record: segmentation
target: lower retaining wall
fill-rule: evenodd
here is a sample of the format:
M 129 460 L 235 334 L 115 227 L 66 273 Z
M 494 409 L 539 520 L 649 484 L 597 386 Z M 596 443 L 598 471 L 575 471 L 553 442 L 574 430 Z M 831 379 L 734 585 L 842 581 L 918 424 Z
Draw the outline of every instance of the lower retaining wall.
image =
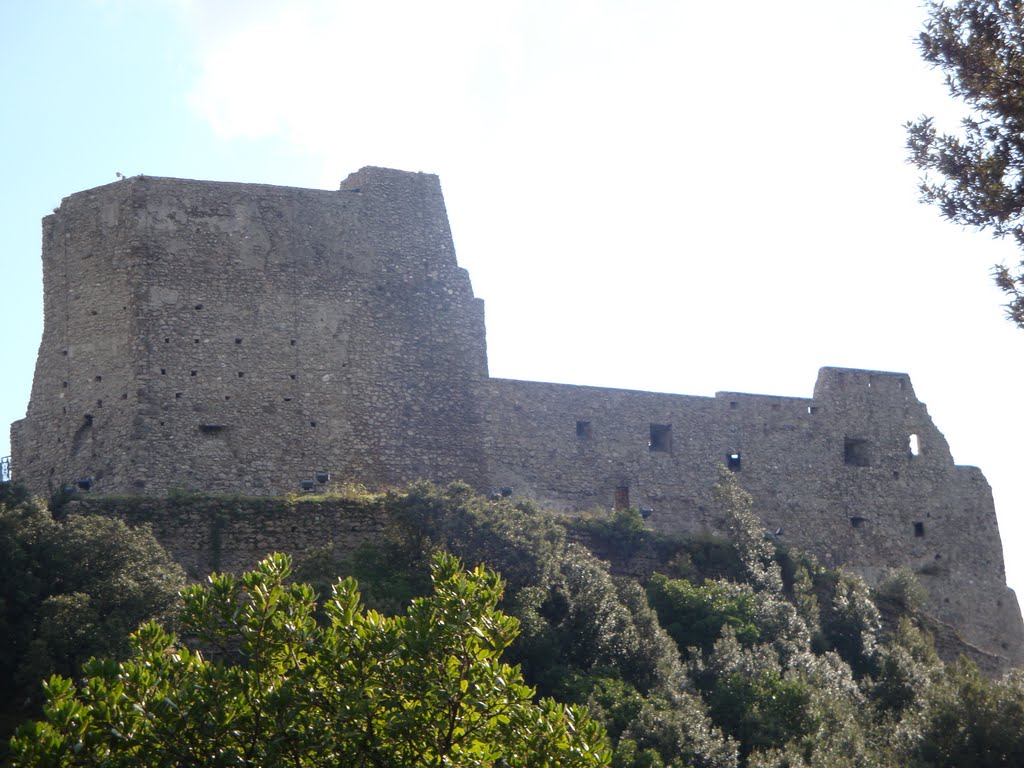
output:
M 149 525 L 158 541 L 185 570 L 190 580 L 202 580 L 212 571 L 238 572 L 251 568 L 270 552 L 286 552 L 299 561 L 308 551 L 330 545 L 336 558 L 345 558 L 362 545 L 381 541 L 387 522 L 374 505 L 340 498 L 301 500 L 196 496 L 165 498 L 100 498 L 71 501 L 62 510 L 70 514 L 98 514 L 123 520 L 130 526 Z

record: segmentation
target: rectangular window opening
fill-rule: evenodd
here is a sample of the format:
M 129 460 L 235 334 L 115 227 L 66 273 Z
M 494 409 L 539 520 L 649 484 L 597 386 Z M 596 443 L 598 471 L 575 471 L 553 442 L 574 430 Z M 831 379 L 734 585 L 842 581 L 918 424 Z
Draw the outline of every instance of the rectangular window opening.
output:
M 728 469 L 737 472 L 741 470 L 741 455 L 739 451 L 729 451 L 726 456 Z
M 924 522 L 913 522 L 914 530 L 914 537 L 924 537 L 925 533 L 924 528 Z
M 576 421 L 576 436 L 581 439 L 590 439 L 592 433 L 591 422 L 587 421 Z
M 651 452 L 671 452 L 672 448 L 672 429 L 671 425 L 661 424 L 650 424 L 649 448 Z
M 863 467 L 870 467 L 870 453 L 868 440 L 864 439 L 846 437 L 844 441 L 844 461 L 847 465 Z
M 908 440 L 908 446 L 911 457 L 916 457 L 920 455 L 920 442 L 917 434 L 910 434 Z
M 854 528 L 862 528 L 865 522 L 865 518 L 860 516 L 851 516 L 850 519 L 851 526 Z
M 614 503 L 614 509 L 619 510 L 624 510 L 629 508 L 629 486 L 619 486 L 615 488 Z

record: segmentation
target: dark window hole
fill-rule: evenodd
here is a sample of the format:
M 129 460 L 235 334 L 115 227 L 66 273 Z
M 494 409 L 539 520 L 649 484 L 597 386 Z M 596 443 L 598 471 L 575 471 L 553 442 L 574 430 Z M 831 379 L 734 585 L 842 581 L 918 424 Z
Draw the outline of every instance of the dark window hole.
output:
M 592 432 L 591 422 L 587 421 L 576 421 L 576 436 L 581 439 L 590 439 Z
M 191 370 L 190 372 L 190 376 L 193 377 L 197 376 L 197 371 L 195 370 Z
M 844 461 L 847 465 L 863 467 L 870 466 L 870 460 L 869 443 L 866 439 L 862 439 L 846 437 L 844 441 Z
M 243 378 L 245 374 L 241 371 L 239 371 L 238 374 L 238 378 Z
M 737 472 L 741 470 L 741 455 L 739 451 L 729 451 L 726 456 L 727 460 L 727 466 L 731 471 Z
M 102 377 L 101 375 L 97 375 L 94 379 L 96 382 L 100 382 L 102 381 Z
M 194 307 L 194 309 L 198 311 L 203 309 L 203 304 L 196 304 Z
M 925 533 L 924 526 L 924 522 L 914 522 L 914 537 L 924 537 Z
M 614 508 L 617 510 L 629 509 L 629 486 L 619 486 L 615 489 L 614 502 Z
M 650 424 L 649 439 L 649 448 L 651 452 L 671 452 L 672 446 L 672 430 L 671 425 L 659 424 Z
M 161 368 L 161 375 L 166 375 L 166 369 Z
M 235 340 L 234 340 L 236 345 L 241 345 L 242 343 L 242 338 L 235 338 Z
M 860 516 L 851 516 L 850 519 L 851 526 L 854 528 L 862 528 L 865 522 L 865 518 Z

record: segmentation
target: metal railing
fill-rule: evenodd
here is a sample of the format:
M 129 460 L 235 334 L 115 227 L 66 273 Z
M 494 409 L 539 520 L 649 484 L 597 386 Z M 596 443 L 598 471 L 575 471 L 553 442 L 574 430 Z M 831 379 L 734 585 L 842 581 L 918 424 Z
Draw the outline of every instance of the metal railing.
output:
M 0 457 L 0 483 L 10 483 L 12 479 L 12 463 L 10 455 L 4 457 Z

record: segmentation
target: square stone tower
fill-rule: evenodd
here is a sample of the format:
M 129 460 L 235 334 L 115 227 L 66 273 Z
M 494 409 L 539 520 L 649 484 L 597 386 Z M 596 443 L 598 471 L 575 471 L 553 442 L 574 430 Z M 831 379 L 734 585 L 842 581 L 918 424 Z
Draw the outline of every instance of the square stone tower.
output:
M 484 483 L 480 393 L 487 376 L 483 303 L 473 295 L 468 273 L 458 266 L 437 176 L 365 167 L 332 191 L 160 178 L 137 177 L 72 195 L 43 224 L 45 324 L 27 417 L 11 426 L 17 478 L 41 494 L 90 477 L 99 492 L 160 494 L 177 489 L 272 494 L 299 490 L 302 480 L 331 478 L 375 485 L 399 484 L 421 478 Z

